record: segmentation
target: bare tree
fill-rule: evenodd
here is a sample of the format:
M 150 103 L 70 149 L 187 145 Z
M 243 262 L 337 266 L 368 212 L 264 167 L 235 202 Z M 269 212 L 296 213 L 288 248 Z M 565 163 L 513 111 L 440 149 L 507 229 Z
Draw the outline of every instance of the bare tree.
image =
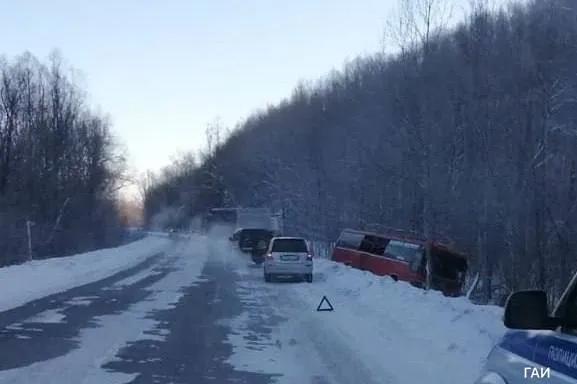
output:
M 362 228 L 376 223 L 424 232 L 428 238 L 449 237 L 470 256 L 470 271 L 480 275 L 480 290 L 473 298 L 480 301 L 500 303 L 513 288 L 544 287 L 556 297 L 577 265 L 568 255 L 577 247 L 577 137 L 575 133 L 577 82 L 573 72 L 577 62 L 577 6 L 570 0 L 542 0 L 495 10 L 485 0 L 473 1 L 469 16 L 457 24 L 451 19 L 451 3 L 438 0 L 403 0 L 387 30 L 400 49 L 393 55 L 378 54 L 357 59 L 313 85 L 300 84 L 287 99 L 250 117 L 225 139 L 212 130 L 207 138 L 207 149 L 191 172 L 179 164 L 173 177 L 154 185 L 148 196 L 149 214 L 159 211 L 164 203 L 176 208 L 184 204 L 185 191 L 196 190 L 189 214 L 196 214 L 211 207 L 227 205 L 280 207 L 284 210 L 287 231 L 321 239 L 334 239 L 343 227 Z

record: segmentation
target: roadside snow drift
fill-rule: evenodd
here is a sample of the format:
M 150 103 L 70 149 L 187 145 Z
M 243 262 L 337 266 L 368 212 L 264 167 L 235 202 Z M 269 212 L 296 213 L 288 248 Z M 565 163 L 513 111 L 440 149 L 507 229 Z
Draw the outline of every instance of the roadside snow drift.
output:
M 154 313 L 175 308 L 181 298 L 185 293 L 184 289 L 204 281 L 200 277 L 207 255 L 206 242 L 198 237 L 185 241 L 179 242 L 170 247 L 170 251 L 160 257 L 160 263 L 174 270 L 145 288 L 151 293 L 145 299 L 130 305 L 129 310 L 97 316 L 92 319 L 95 326 L 82 329 L 78 338 L 78 347 L 67 353 L 48 360 L 41 361 L 22 367 L 0 371 L 0 383 L 21 384 L 59 383 L 84 384 L 117 384 L 131 382 L 138 377 L 139 373 L 124 373 L 104 368 L 106 364 L 117 360 L 122 349 L 138 341 L 164 341 L 171 331 L 162 326 L 163 321 L 155 318 Z M 112 250 L 98 251 L 112 258 L 130 248 L 129 257 L 135 260 L 165 248 L 167 239 L 147 238 L 137 244 L 133 244 L 115 249 L 113 254 L 109 254 Z M 58 321 L 53 312 L 46 312 L 32 319 L 43 321 Z M 74 256 L 80 259 L 88 258 L 87 255 Z M 141 361 L 146 361 L 148 357 L 143 353 Z M 136 273 L 141 278 L 147 278 L 142 273 Z M 154 272 L 148 269 L 148 276 Z M 159 383 L 169 383 L 160 379 Z M 148 361 L 152 361 L 153 357 L 149 357 Z M 98 263 L 92 263 L 93 268 Z
M 120 247 L 100 250 L 66 257 L 31 261 L 21 265 L 0 268 L 0 312 L 17 307 L 33 300 L 70 289 L 77 286 L 87 284 L 107 277 L 138 264 L 147 258 L 164 250 L 171 242 L 167 238 L 153 237 L 149 237 Z
M 229 338 L 235 352 L 229 360 L 236 368 L 279 375 L 278 383 L 305 382 L 318 382 L 342 383 L 349 382 L 411 384 L 420 383 L 474 383 L 489 351 L 506 330 L 501 322 L 502 309 L 498 307 L 474 305 L 464 298 L 448 298 L 437 292 L 417 289 L 404 282 L 396 282 L 387 277 L 381 277 L 327 260 L 315 259 L 315 280 L 313 284 L 301 283 L 280 283 L 266 284 L 262 282 L 262 270 L 245 267 L 239 293 L 248 307 L 257 302 L 275 310 L 267 317 L 276 316 L 286 319 L 279 325 L 274 327 L 269 340 L 260 344 L 257 352 L 246 331 L 251 320 L 246 314 L 232 321 L 234 331 Z M 334 312 L 316 312 L 317 307 L 323 296 L 327 296 L 334 308 Z

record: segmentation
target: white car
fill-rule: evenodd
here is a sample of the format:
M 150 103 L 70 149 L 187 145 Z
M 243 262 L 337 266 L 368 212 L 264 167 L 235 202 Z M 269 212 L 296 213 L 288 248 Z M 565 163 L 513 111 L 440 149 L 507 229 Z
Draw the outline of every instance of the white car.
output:
M 266 282 L 270 282 L 276 276 L 286 275 L 297 276 L 303 278 L 308 282 L 312 282 L 313 278 L 313 256 L 308 242 L 304 238 L 290 237 L 273 237 L 270 242 L 266 254 L 264 264 L 264 278 Z

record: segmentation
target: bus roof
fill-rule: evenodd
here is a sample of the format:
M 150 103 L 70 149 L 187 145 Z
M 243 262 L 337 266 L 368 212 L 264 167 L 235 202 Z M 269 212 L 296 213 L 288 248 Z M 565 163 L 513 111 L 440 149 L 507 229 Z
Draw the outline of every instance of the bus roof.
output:
M 348 228 L 343 230 L 349 232 L 387 238 L 393 240 L 403 241 L 424 246 L 428 243 L 426 237 L 415 232 L 402 230 L 391 228 L 387 228 L 377 232 L 358 230 Z M 432 239 L 431 246 L 436 249 L 448 252 L 458 257 L 466 258 L 466 255 L 456 250 L 453 244 L 449 244 L 445 241 L 441 241 L 436 239 Z

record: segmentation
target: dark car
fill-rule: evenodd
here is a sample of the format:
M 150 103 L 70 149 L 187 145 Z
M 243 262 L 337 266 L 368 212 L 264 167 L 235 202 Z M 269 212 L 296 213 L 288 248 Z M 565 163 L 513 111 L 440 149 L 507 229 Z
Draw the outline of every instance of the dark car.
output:
M 258 250 L 257 246 L 260 242 L 264 241 L 268 247 L 268 242 L 275 236 L 275 232 L 271 230 L 265 229 L 242 229 L 238 234 L 238 245 L 240 250 L 247 253 L 252 253 Z
M 243 229 L 238 229 L 233 232 L 233 233 L 229 238 L 229 240 L 234 242 L 239 240 L 240 233 L 241 233 Z

